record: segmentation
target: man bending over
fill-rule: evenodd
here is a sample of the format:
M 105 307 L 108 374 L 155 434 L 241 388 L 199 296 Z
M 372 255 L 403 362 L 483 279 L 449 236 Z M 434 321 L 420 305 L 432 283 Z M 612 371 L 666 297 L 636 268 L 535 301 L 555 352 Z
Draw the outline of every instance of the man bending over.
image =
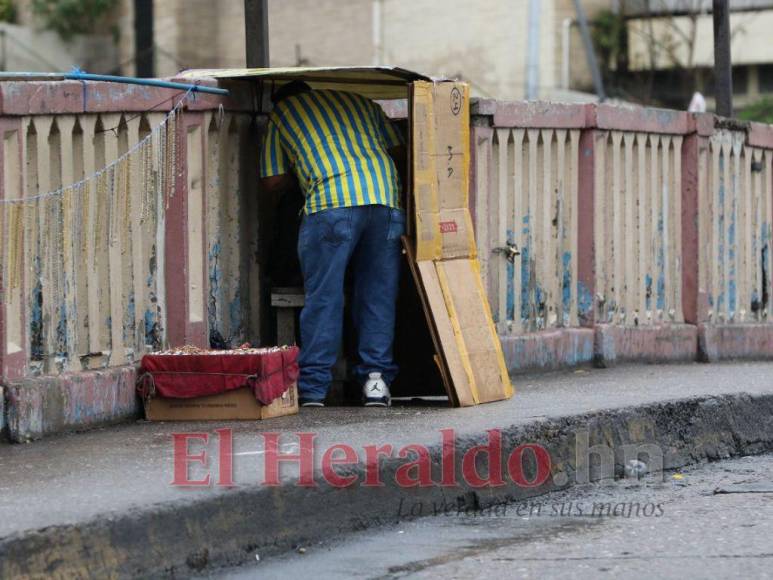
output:
M 269 118 L 260 164 L 261 182 L 264 191 L 276 191 L 291 188 L 296 177 L 305 195 L 304 215 L 299 234 L 298 250 L 305 287 L 305 304 L 300 317 L 301 339 L 299 397 L 302 406 L 323 406 L 332 380 L 332 370 L 341 343 L 343 323 L 345 273 L 350 265 L 353 285 L 351 308 L 357 333 L 358 363 L 353 372 L 363 388 L 363 399 L 366 406 L 390 406 L 389 386 L 397 374 L 392 351 L 401 254 L 401 238 L 405 228 L 405 214 L 399 207 L 400 180 L 394 159 L 403 159 L 404 150 L 400 136 L 377 104 L 355 93 L 330 90 L 312 90 L 306 83 L 295 81 L 281 87 L 273 96 L 274 109 Z

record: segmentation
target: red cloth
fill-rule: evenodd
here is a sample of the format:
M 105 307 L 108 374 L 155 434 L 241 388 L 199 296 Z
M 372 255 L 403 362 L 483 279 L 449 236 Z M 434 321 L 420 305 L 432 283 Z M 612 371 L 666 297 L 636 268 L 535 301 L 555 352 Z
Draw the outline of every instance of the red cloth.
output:
M 140 376 L 138 380 L 138 391 L 142 397 L 157 396 L 168 398 L 192 398 L 218 394 L 231 390 L 249 386 L 260 403 L 267 405 L 282 395 L 299 376 L 297 346 L 284 349 L 253 354 L 216 354 L 146 355 L 142 358 Z

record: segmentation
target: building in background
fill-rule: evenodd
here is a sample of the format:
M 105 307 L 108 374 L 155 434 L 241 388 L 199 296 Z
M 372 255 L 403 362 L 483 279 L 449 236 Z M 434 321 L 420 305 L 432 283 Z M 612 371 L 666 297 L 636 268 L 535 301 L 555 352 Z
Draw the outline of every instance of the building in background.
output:
M 527 49 L 530 1 L 525 0 L 269 0 L 270 53 L 272 66 L 320 66 L 389 64 L 469 81 L 476 95 L 500 98 L 521 99 L 526 95 Z M 152 4 L 155 75 L 168 76 L 183 68 L 244 67 L 243 0 L 156 0 Z M 530 3 L 538 9 L 538 48 L 535 60 L 537 70 L 538 96 L 545 99 L 586 100 L 593 96 L 576 93 L 575 88 L 585 90 L 591 86 L 586 56 L 576 27 L 574 0 L 541 0 Z M 136 74 L 135 7 L 144 0 L 120 0 L 120 58 L 123 74 Z M 584 0 L 583 4 L 590 15 L 611 5 L 611 0 Z
M 601 31 L 597 25 L 596 36 L 611 54 L 603 55 L 612 92 L 620 97 L 682 109 L 686 108 L 694 91 L 706 94 L 709 111 L 714 108 L 713 57 L 713 23 L 710 0 L 618 0 L 611 13 L 596 14 L 597 23 L 606 23 Z M 735 108 L 741 110 L 773 95 L 773 43 L 770 39 L 773 28 L 773 0 L 730 0 L 731 51 L 733 66 L 733 87 Z
M 535 98 L 558 101 L 594 100 L 588 59 L 579 32 L 574 0 L 268 0 L 271 66 L 316 66 L 389 64 L 468 81 L 477 96 L 511 99 Z M 76 65 L 92 72 L 107 72 L 141 76 L 171 76 L 183 68 L 244 67 L 244 0 L 114 0 L 105 13 L 93 22 L 93 31 L 64 40 L 53 31 L 41 32 L 41 19 L 32 8 L 34 0 L 0 0 L 14 8 L 16 24 L 0 24 L 0 65 L 6 70 L 63 70 Z M 591 33 L 608 94 L 620 100 L 685 109 L 696 89 L 706 95 L 710 110 L 713 106 L 713 46 L 711 0 L 580 0 L 591 25 Z M 773 0 L 730 0 L 736 108 L 750 107 L 773 94 L 773 43 L 768 40 L 773 27 Z
M 519 100 L 526 95 L 528 43 L 530 16 L 534 17 L 536 45 L 531 69 L 537 98 L 559 100 L 590 100 L 593 96 L 576 92 L 591 86 L 585 51 L 576 29 L 574 0 L 269 0 L 271 66 L 304 65 L 355 65 L 392 64 L 433 74 L 464 79 L 471 84 L 475 95 Z M 130 75 L 171 76 L 183 68 L 244 67 L 243 0 L 115 0 L 115 7 L 99 22 L 96 37 L 114 37 L 116 50 L 98 63 L 90 61 L 74 62 L 93 72 L 117 72 Z M 33 0 L 17 0 L 23 26 L 37 27 L 30 6 Z M 584 7 L 589 14 L 610 6 L 612 0 L 583 0 Z M 30 70 L 51 70 L 42 64 L 38 67 L 28 66 Z
M 244 0 L 116 0 L 120 3 L 115 16 L 120 23 L 120 73 L 127 75 L 169 77 L 184 69 L 197 68 L 232 68 L 245 66 Z M 140 63 L 151 55 L 152 75 Z M 276 0 L 268 0 L 272 7 Z M 289 0 L 286 4 L 295 4 L 294 0 Z
M 592 96 L 579 94 L 572 89 L 588 89 L 591 85 L 586 56 L 575 23 L 574 0 L 482 0 L 286 0 L 282 2 L 270 2 L 271 63 L 278 66 L 302 64 L 314 65 L 391 64 L 431 74 L 463 79 L 469 82 L 475 95 L 507 99 L 522 99 L 526 96 L 528 43 L 531 8 L 536 8 L 537 48 L 535 59 L 538 98 L 553 100 L 587 100 Z M 609 0 L 584 0 L 585 11 L 591 14 L 612 4 Z
M 69 70 L 76 66 L 91 71 L 105 72 L 115 70 L 119 65 L 119 49 L 116 39 L 115 29 L 112 25 L 112 16 L 101 21 L 95 30 L 90 30 L 88 34 L 73 34 L 63 38 L 61 34 L 46 27 L 45 22 L 38 19 L 32 8 L 32 0 L 0 0 L 0 71 L 43 71 L 48 72 Z

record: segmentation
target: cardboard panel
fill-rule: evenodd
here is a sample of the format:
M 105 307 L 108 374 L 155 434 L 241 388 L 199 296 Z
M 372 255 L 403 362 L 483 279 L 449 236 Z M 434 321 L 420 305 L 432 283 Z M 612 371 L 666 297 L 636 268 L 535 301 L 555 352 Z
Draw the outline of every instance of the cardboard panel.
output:
M 438 261 L 436 265 L 444 295 L 454 325 L 457 330 L 457 345 L 465 360 L 465 364 L 472 376 L 473 389 L 480 403 L 505 399 L 512 396 L 512 388 L 506 368 L 500 342 L 495 330 L 476 260 L 458 259 Z
M 452 82 L 416 82 L 413 89 L 412 114 L 412 166 L 416 236 L 415 265 L 413 269 L 428 313 L 438 354 L 437 359 L 450 398 L 456 405 L 466 406 L 509 398 L 513 392 L 485 292 L 482 285 L 471 218 L 468 205 L 469 167 L 469 97 L 467 84 Z
M 261 413 L 261 419 L 266 419 L 283 416 L 297 414 L 299 410 L 299 405 L 297 393 L 297 383 L 295 383 L 282 394 L 283 395 L 266 406 L 262 406 Z
M 462 353 L 462 349 L 458 348 L 457 338 L 460 337 L 460 330 L 453 325 L 457 318 L 449 313 L 444 293 L 442 289 L 435 263 L 431 261 L 424 261 L 417 264 L 417 268 L 429 309 L 431 313 L 438 339 L 439 350 L 442 354 L 441 358 L 445 365 L 445 371 L 441 371 L 444 381 L 450 379 L 452 384 L 447 387 L 451 400 L 458 406 L 469 406 L 478 404 L 479 400 L 474 387 L 474 376 L 471 369 L 466 365 Z M 456 345 L 457 348 L 446 348 L 446 345 Z
M 407 259 L 422 305 L 435 350 L 434 360 L 439 369 L 444 388 L 450 400 L 454 406 L 469 406 L 477 403 L 469 389 L 462 382 L 466 376 L 457 350 L 449 352 L 450 358 L 447 362 L 441 354 L 444 354 L 443 343 L 453 339 L 453 330 L 451 326 L 449 317 L 436 319 L 430 304 L 439 304 L 443 303 L 442 291 L 434 269 L 434 263 L 430 261 L 417 262 L 411 240 L 407 237 L 403 237 L 403 245 Z M 451 367 L 460 380 L 456 383 L 460 386 L 456 390 L 450 376 Z M 420 267 L 426 270 L 420 273 Z
M 436 148 L 434 140 L 435 136 L 433 98 L 433 83 L 414 83 L 412 107 L 412 171 L 414 182 L 414 204 L 416 227 L 416 260 L 429 260 L 440 257 L 441 253 L 439 230 L 438 197 L 438 182 L 436 178 L 435 152 Z

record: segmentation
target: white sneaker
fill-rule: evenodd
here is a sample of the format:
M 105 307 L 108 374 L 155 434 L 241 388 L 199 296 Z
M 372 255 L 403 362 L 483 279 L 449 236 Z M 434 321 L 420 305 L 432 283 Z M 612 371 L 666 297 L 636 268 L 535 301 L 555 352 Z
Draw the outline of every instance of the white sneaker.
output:
M 372 372 L 368 374 L 368 378 L 363 387 L 363 398 L 365 407 L 387 407 L 391 406 L 391 398 L 389 388 L 383 379 L 380 372 Z

